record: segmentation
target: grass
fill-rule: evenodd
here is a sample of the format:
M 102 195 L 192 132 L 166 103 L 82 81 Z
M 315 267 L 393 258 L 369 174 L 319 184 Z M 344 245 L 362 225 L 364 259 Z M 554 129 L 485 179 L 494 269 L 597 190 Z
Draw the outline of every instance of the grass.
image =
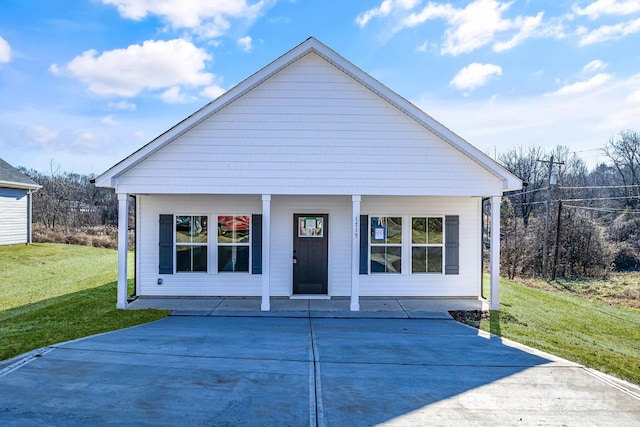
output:
M 480 322 L 480 328 L 498 335 L 562 357 L 620 378 L 640 384 L 640 310 L 633 308 L 586 298 L 577 292 L 559 291 L 552 286 L 539 283 L 534 287 L 502 280 L 500 287 L 500 311 L 492 312 L 489 318 Z
M 37 348 L 90 335 L 114 330 L 152 321 L 166 316 L 169 312 L 154 310 L 116 310 L 117 251 L 90 247 L 56 244 L 35 244 L 0 247 L 0 296 L 0 361 Z M 133 266 L 130 262 L 129 271 L 133 271 Z

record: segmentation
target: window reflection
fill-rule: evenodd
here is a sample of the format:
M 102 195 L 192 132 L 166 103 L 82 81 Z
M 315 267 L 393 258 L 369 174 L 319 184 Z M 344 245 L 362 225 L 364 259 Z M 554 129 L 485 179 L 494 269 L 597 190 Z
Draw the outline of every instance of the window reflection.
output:
M 240 216 L 218 216 L 218 272 L 249 272 L 250 258 L 250 239 L 251 215 L 242 215 Z
M 411 268 L 412 273 L 443 273 L 443 245 L 444 237 L 442 217 L 413 217 L 411 220 L 412 245 Z
M 207 230 L 208 222 L 208 216 L 176 216 L 176 272 L 207 272 L 207 252 L 208 234 Z

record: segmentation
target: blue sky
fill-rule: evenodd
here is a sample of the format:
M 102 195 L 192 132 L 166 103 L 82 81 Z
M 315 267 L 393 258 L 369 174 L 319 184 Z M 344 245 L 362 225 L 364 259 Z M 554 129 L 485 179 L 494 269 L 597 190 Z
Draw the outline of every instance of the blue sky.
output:
M 569 146 L 591 166 L 603 159 L 598 149 L 624 129 L 640 130 L 640 0 L 472 1 L 372 0 L 1 0 L 0 5 L 0 157 L 12 164 L 47 172 L 52 168 L 70 172 L 99 174 L 193 112 L 312 35 L 480 149 L 493 156 L 519 145 L 539 145 L 549 149 L 559 144 Z

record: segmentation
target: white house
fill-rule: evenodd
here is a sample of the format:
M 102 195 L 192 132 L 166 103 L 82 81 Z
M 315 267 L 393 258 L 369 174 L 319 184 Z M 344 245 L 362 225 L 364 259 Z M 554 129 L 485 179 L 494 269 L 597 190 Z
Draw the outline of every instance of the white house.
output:
M 115 188 L 120 202 L 118 308 L 126 308 L 127 246 L 127 201 L 130 195 L 136 198 L 136 266 L 137 294 L 141 296 L 262 296 L 261 310 L 270 310 L 270 297 L 314 298 L 349 297 L 351 310 L 359 310 L 360 296 L 424 296 L 477 297 L 481 291 L 481 230 L 483 197 L 492 199 L 493 230 L 499 230 L 499 208 L 502 192 L 521 188 L 521 181 L 473 146 L 317 40 L 311 37 L 97 177 L 96 185 Z M 492 233 L 492 306 L 498 307 L 499 233 Z
M 35 181 L 12 166 L 2 159 L 0 159 L 0 245 L 21 244 L 31 243 L 32 231 L 31 227 L 32 219 L 32 193 L 41 188 Z

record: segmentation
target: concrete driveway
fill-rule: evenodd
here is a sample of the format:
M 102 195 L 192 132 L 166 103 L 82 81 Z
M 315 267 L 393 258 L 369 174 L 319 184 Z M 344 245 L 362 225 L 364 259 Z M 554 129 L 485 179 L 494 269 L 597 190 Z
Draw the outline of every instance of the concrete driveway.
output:
M 411 318 L 344 318 L 335 312 L 333 317 L 261 316 L 247 312 L 232 316 L 172 316 L 153 323 L 57 345 L 19 359 L 0 371 L 0 426 L 83 425 L 346 426 L 391 425 L 515 425 L 640 426 L 640 389 L 558 358 L 498 339 L 456 322 L 443 312 Z

